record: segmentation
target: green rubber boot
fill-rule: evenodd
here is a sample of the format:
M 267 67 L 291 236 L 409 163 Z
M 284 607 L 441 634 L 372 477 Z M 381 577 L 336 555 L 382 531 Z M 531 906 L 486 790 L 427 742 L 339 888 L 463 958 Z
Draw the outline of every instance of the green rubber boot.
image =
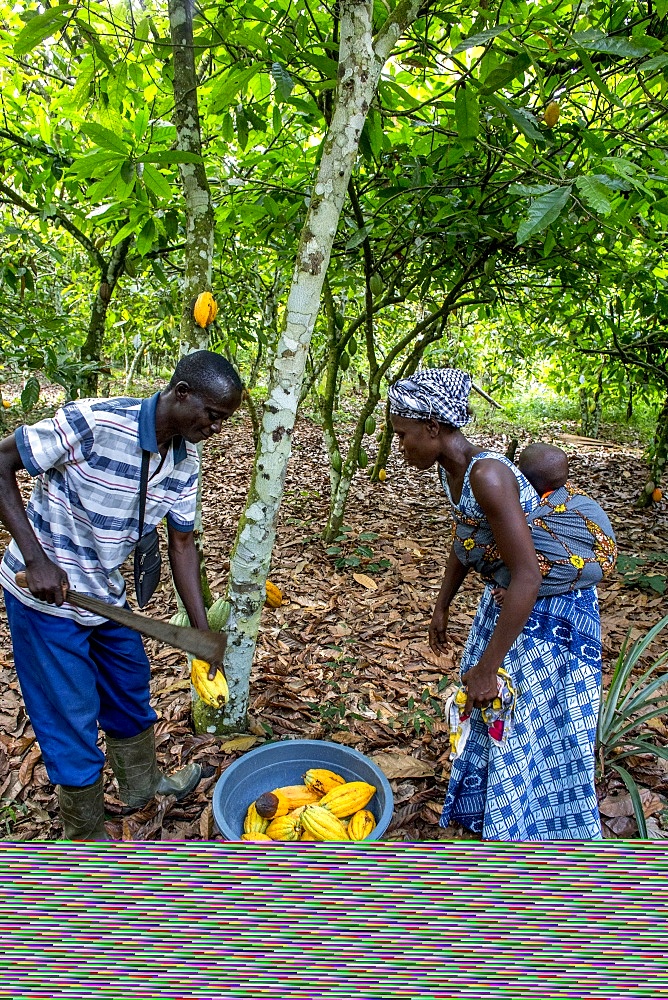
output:
M 65 840 L 80 841 L 108 841 L 112 839 L 107 835 L 104 825 L 104 803 L 102 774 L 95 783 L 83 787 L 60 785 L 58 790 L 60 814 L 63 822 L 63 836 Z
M 127 806 L 138 807 L 145 805 L 155 794 L 174 795 L 178 801 L 184 798 L 196 787 L 201 777 L 201 766 L 197 763 L 192 763 L 170 775 L 165 775 L 158 767 L 155 749 L 154 729 L 151 727 L 133 737 L 125 739 L 117 739 L 106 735 L 107 757 L 117 779 L 121 799 Z

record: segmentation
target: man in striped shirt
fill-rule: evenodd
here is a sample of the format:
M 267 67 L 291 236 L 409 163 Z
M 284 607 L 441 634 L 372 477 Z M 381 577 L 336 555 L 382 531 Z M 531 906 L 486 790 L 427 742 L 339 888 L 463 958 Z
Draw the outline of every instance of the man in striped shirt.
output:
M 143 535 L 167 517 L 168 553 L 175 585 L 193 627 L 207 629 L 198 558 L 193 535 L 199 462 L 196 445 L 216 433 L 241 403 L 242 384 L 236 371 L 222 356 L 201 350 L 181 359 L 167 388 L 147 399 L 122 398 L 81 400 L 66 404 L 51 418 L 30 426 L 24 425 L 0 443 L 0 516 L 13 537 L 0 566 L 0 575 L 21 689 L 51 782 L 59 786 L 59 803 L 66 840 L 104 840 L 103 754 L 98 745 L 98 726 L 105 732 L 107 751 L 123 800 L 130 806 L 141 806 L 157 792 L 185 797 L 202 776 L 199 764 L 191 764 L 168 777 L 157 767 L 153 729 L 156 715 L 149 703 L 150 666 L 139 634 L 67 603 L 68 587 L 121 606 L 126 604 L 125 583 L 119 568 L 138 542 L 141 453 L 150 453 Z M 15 478 L 21 468 L 36 478 L 26 512 Z M 14 576 L 24 570 L 29 590 L 19 589 Z

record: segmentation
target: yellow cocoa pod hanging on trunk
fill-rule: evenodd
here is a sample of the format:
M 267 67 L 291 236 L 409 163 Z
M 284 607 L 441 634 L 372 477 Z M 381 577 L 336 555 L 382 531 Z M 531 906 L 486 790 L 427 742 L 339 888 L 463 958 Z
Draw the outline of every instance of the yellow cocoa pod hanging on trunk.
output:
M 193 309 L 193 316 L 195 321 L 200 327 L 205 328 L 213 322 L 217 315 L 217 305 L 211 292 L 202 292 L 197 297 Z
M 208 677 L 210 666 L 205 660 L 193 659 L 191 666 L 191 682 L 199 697 L 208 705 L 218 708 L 222 707 L 229 699 L 229 691 L 227 682 L 221 670 L 217 671 L 212 681 Z

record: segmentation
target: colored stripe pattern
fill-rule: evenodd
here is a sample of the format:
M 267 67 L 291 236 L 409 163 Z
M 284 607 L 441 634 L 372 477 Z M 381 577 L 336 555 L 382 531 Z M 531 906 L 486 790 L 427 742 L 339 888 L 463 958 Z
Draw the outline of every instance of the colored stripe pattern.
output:
M 144 533 L 153 529 L 165 516 L 177 530 L 187 532 L 193 530 L 199 465 L 197 447 L 178 438 L 173 439 L 161 466 L 154 432 L 158 394 L 148 399 L 122 398 L 71 402 L 59 409 L 53 417 L 16 430 L 16 443 L 26 470 L 36 479 L 26 513 L 48 557 L 64 569 L 73 588 L 115 604 L 125 604 L 125 583 L 119 569 L 138 541 L 139 488 L 142 446 L 151 452 L 145 516 Z M 18 546 L 12 540 L 0 566 L 0 584 L 25 604 L 40 610 L 91 625 L 104 620 L 68 605 L 58 608 L 37 600 L 16 586 L 13 576 L 25 566 Z

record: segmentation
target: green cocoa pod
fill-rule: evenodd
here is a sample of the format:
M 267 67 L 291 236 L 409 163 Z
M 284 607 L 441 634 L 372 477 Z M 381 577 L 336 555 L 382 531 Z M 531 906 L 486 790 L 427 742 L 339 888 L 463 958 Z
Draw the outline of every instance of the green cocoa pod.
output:
M 368 466 L 369 459 L 367 454 L 364 449 L 360 447 L 358 457 L 358 462 L 359 468 L 364 469 Z
M 342 467 L 342 459 L 339 451 L 335 450 L 331 457 L 331 463 L 333 470 L 340 474 Z
M 336 312 L 334 316 L 334 322 L 337 329 L 342 330 L 345 324 L 345 319 L 344 314 L 340 312 Z
M 489 277 L 493 276 L 496 266 L 495 261 L 495 257 L 490 257 L 485 261 L 484 266 L 484 273 Z
M 384 288 L 384 283 L 381 276 L 377 273 L 374 273 L 370 279 L 369 286 L 373 296 L 379 296 L 383 292 Z
M 358 346 L 357 342 L 354 337 L 350 337 L 347 346 L 347 351 L 350 357 L 355 355 L 357 351 Z
M 229 603 L 223 598 L 219 598 L 211 607 L 207 613 L 207 619 L 209 627 L 212 631 L 221 631 L 228 620 L 231 608 Z
M 366 418 L 364 429 L 365 435 L 369 435 L 373 434 L 376 428 L 376 422 L 374 417 L 371 415 Z
M 184 609 L 176 612 L 171 618 L 169 623 L 181 627 L 190 627 L 190 621 L 187 613 Z
M 350 365 L 350 357 L 345 350 L 341 355 L 339 359 L 339 366 L 342 371 L 347 371 Z

